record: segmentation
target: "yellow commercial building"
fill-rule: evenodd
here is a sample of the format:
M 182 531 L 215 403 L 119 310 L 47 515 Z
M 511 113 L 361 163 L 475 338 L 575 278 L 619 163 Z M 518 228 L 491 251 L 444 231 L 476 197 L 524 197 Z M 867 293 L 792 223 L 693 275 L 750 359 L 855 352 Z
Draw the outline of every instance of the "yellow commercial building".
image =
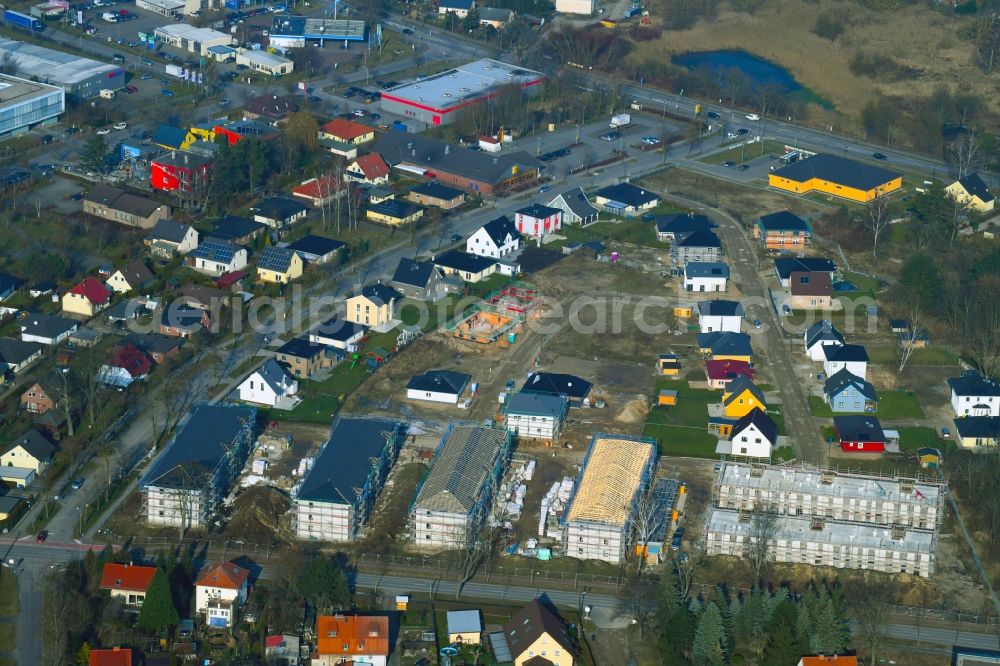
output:
M 902 188 L 902 175 L 883 168 L 828 154 L 818 154 L 792 163 L 774 171 L 769 174 L 769 186 L 797 194 L 806 194 L 814 192 L 828 194 L 859 203 L 864 203 Z

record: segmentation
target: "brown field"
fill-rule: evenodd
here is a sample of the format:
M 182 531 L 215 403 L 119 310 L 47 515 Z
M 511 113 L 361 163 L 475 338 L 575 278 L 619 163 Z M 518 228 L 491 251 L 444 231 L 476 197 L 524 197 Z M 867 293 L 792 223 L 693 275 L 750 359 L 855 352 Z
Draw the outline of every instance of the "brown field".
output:
M 843 131 L 845 125 L 852 126 L 861 107 L 879 93 L 917 98 L 926 97 L 936 86 L 943 85 L 955 92 L 960 82 L 965 89 L 980 91 L 986 103 L 995 111 L 1000 105 L 995 94 L 996 84 L 971 62 L 971 46 L 958 37 L 958 30 L 973 19 L 947 16 L 922 6 L 904 5 L 895 10 L 882 12 L 871 11 L 854 2 L 825 2 L 821 5 L 797 0 L 773 0 L 753 15 L 723 9 L 714 21 L 699 23 L 689 30 L 665 32 L 659 40 L 635 49 L 636 54 L 655 52 L 668 56 L 685 52 L 724 49 L 742 49 L 767 59 L 788 69 L 802 85 L 833 104 L 839 110 L 852 112 L 849 118 L 838 117 L 815 104 L 810 106 L 811 118 Z M 848 66 L 851 57 L 859 50 L 889 54 L 900 64 L 920 72 L 918 77 L 892 82 L 879 82 L 853 75 Z M 820 10 L 846 16 L 844 33 L 834 42 L 813 34 L 812 29 Z M 657 23 L 655 7 L 652 22 Z

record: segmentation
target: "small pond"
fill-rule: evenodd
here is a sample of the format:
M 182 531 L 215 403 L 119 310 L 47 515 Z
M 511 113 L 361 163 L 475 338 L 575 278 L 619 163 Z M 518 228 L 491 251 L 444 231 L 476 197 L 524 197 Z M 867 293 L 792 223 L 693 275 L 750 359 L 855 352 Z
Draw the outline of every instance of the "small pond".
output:
M 799 91 L 803 88 L 795 79 L 789 71 L 775 64 L 742 50 L 717 50 L 719 51 L 690 52 L 672 56 L 672 62 L 691 71 L 706 68 L 716 71 L 739 70 L 756 86 L 767 84 L 775 84 L 787 92 Z

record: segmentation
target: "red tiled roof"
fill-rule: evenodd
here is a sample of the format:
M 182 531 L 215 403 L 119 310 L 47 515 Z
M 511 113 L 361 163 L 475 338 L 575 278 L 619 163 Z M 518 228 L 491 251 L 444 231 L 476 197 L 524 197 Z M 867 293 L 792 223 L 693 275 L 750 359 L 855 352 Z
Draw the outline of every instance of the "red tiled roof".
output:
M 371 180 L 389 175 L 389 167 L 379 153 L 370 153 L 357 158 L 355 162 L 367 179 Z
M 92 304 L 101 304 L 106 302 L 110 299 L 111 293 L 105 285 L 92 276 L 88 276 L 70 290 L 70 293 L 83 296 L 89 300 Z
M 266 636 L 265 641 L 265 648 L 276 648 L 281 647 L 284 640 L 283 635 L 278 635 L 270 636 Z
M 231 562 L 226 562 L 219 560 L 204 571 L 197 581 L 196 585 L 202 587 L 224 588 L 238 590 L 249 576 L 249 571 Z
M 156 567 L 133 565 L 106 563 L 103 569 L 100 589 L 133 591 L 146 592 L 156 571 Z
M 735 379 L 738 375 L 743 375 L 752 380 L 755 375 L 755 371 L 749 364 L 744 361 L 736 360 L 717 360 L 713 359 L 706 361 L 706 373 L 709 379 L 714 381 L 728 379 Z
M 131 344 L 126 344 L 116 349 L 112 357 L 111 365 L 126 370 L 132 378 L 148 375 L 152 368 L 152 362 L 146 354 L 135 346 Z
M 340 655 L 344 656 L 363 655 L 381 655 L 385 656 L 389 655 L 388 618 L 384 616 L 367 616 L 363 615 L 349 616 L 340 615 L 322 616 L 317 617 L 317 651 L 319 655 Z
M 124 648 L 117 647 L 110 649 L 91 649 L 89 666 L 132 666 L 132 652 L 130 648 Z
M 337 118 L 325 124 L 320 128 L 323 133 L 334 137 L 339 140 L 349 141 L 373 132 L 374 130 L 368 126 L 341 118 Z
M 328 197 L 334 194 L 343 188 L 343 184 L 339 183 L 336 178 L 330 176 L 326 176 L 321 178 L 313 178 L 302 183 L 293 189 L 293 194 L 299 196 L 315 199 Z
M 217 278 L 215 282 L 216 286 L 222 288 L 226 288 L 230 287 L 246 277 L 246 273 L 243 271 L 233 271 L 224 273 Z

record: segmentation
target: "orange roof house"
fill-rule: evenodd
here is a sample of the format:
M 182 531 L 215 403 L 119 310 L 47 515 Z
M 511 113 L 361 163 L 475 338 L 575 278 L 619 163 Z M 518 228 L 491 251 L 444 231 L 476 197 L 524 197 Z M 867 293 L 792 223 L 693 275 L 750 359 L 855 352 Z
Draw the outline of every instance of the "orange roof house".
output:
M 327 138 L 346 143 L 363 143 L 373 139 L 375 133 L 373 128 L 363 124 L 340 118 L 337 118 L 326 123 L 320 127 L 320 138 Z
M 115 647 L 110 649 L 90 649 L 89 666 L 132 666 L 132 652 L 130 648 Z
M 106 563 L 103 568 L 100 589 L 145 592 L 148 588 L 156 571 L 156 567 L 126 564 L 120 564 Z
M 354 181 L 377 185 L 388 182 L 390 169 L 388 165 L 379 153 L 370 153 L 359 157 L 348 165 L 344 176 Z
M 797 666 L 858 666 L 858 660 L 856 656 L 803 656 Z
M 196 585 L 200 587 L 223 588 L 227 589 L 238 590 L 243 586 L 250 574 L 249 570 L 243 568 L 231 562 L 225 562 L 220 560 L 208 567 L 197 580 Z
M 317 652 L 320 658 L 327 656 L 342 657 L 349 660 L 355 656 L 388 656 L 390 650 L 388 617 L 382 616 L 358 615 L 339 615 L 319 616 L 317 620 Z

